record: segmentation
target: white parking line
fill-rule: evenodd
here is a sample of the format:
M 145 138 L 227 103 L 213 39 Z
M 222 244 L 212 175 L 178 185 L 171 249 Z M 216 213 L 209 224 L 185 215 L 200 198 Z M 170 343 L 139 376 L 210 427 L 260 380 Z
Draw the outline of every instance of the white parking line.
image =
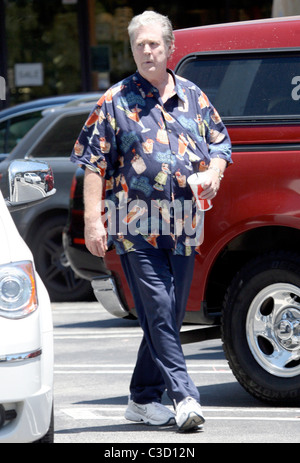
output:
M 54 339 L 60 340 L 64 340 L 69 339 L 69 340 L 76 339 L 74 340 L 83 339 L 96 339 L 119 338 L 142 338 L 142 331 L 138 329 L 131 330 L 127 329 L 123 331 L 111 329 L 107 328 L 109 329 L 103 330 L 89 330 L 84 332 L 82 331 L 71 331 L 73 330 L 66 331 L 62 331 L 56 330 L 54 333 Z
M 80 374 L 84 375 L 109 374 L 132 374 L 135 364 L 104 364 L 87 364 L 83 365 L 79 364 L 55 364 L 54 374 Z M 187 366 L 189 374 L 233 374 L 226 363 L 222 364 L 217 364 L 211 365 L 196 363 L 191 363 L 187 362 Z
M 98 339 L 119 338 L 142 338 L 141 334 L 97 334 L 95 335 L 85 334 L 83 335 L 74 335 L 70 336 L 64 335 L 56 335 L 55 334 L 54 339 L 61 340 L 72 339 L 77 340 L 81 339 L 85 340 L 90 339 Z
M 128 368 L 126 367 L 134 368 L 135 364 L 134 363 L 128 364 L 123 363 L 121 364 L 106 364 L 102 363 L 104 364 L 58 364 L 55 366 L 62 368 L 100 368 L 104 367 L 121 368 Z M 187 367 L 190 368 L 201 368 L 209 366 L 204 363 L 191 363 L 187 362 Z M 227 368 L 229 369 L 228 365 L 225 363 L 223 364 L 215 364 L 211 365 L 211 368 Z
M 207 421 L 213 420 L 250 421 L 283 421 L 296 422 L 300 423 L 300 410 L 294 409 L 283 409 L 285 410 L 266 408 L 243 408 L 229 407 L 223 408 L 215 407 L 202 407 L 203 412 Z M 105 406 L 107 407 L 83 408 L 64 408 L 59 411 L 69 416 L 75 420 L 106 420 L 121 421 L 125 420 L 124 415 L 126 407 Z M 281 412 L 286 416 L 277 416 Z M 218 413 L 218 415 L 214 415 L 214 411 Z M 267 412 L 269 416 L 265 416 Z

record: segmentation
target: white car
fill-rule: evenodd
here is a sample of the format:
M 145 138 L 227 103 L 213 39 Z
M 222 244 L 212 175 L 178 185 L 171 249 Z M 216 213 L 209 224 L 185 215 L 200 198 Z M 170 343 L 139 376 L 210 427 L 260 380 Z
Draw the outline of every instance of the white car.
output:
M 29 183 L 41 183 L 41 177 L 34 173 L 25 173 L 24 176 L 25 181 Z
M 42 200 L 36 196 L 26 199 L 23 194 L 21 202 L 15 199 L 19 197 L 17 190 L 20 186 L 19 177 L 26 169 L 32 172 L 33 168 L 37 168 L 37 174 L 46 172 L 47 164 L 34 162 L 33 167 L 23 161 L 15 161 L 10 169 L 10 200 L 6 202 L 0 192 L 0 352 L 0 443 L 6 443 L 53 442 L 53 331 L 51 307 L 47 291 L 39 276 L 36 272 L 32 254 L 18 232 L 7 207 L 12 208 L 28 207 L 32 203 Z M 36 195 L 40 194 L 37 189 L 32 188 Z

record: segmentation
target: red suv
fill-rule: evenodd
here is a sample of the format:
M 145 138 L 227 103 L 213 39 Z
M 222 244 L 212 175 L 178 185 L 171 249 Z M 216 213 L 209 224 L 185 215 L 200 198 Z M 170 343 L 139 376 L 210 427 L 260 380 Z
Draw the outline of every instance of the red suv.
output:
M 220 113 L 232 139 L 234 164 L 226 170 L 220 193 L 214 202 L 213 209 L 206 213 L 204 242 L 196 259 L 194 278 L 186 313 L 186 322 L 207 325 L 206 329 L 183 333 L 183 343 L 222 336 L 224 349 L 232 371 L 245 389 L 259 399 L 276 405 L 299 404 L 300 398 L 300 34 L 300 17 L 223 24 L 175 31 L 176 49 L 169 66 L 177 73 L 196 83 L 208 96 Z M 91 256 L 85 248 L 83 233 L 82 172 L 79 168 L 73 182 L 69 222 L 64 235 L 65 248 L 72 266 L 81 277 L 91 280 L 97 299 L 114 315 L 124 317 L 134 313 L 133 300 L 122 271 L 119 259 L 114 250 L 108 252 L 104 260 Z

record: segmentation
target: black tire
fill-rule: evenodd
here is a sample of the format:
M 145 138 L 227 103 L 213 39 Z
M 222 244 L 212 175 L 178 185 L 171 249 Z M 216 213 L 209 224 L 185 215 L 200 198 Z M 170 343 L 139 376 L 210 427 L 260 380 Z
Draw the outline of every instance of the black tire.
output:
M 77 277 L 68 262 L 65 256 L 62 240 L 62 233 L 65 225 L 66 219 L 64 215 L 59 215 L 51 217 L 42 223 L 34 235 L 34 241 L 31 246 L 34 257 L 36 268 L 47 289 L 52 302 L 72 302 L 95 299 L 93 293 L 90 282 Z
M 290 406 L 299 405 L 300 401 L 300 256 L 285 252 L 278 252 L 262 256 L 250 262 L 236 275 L 226 294 L 222 314 L 222 338 L 225 354 L 233 373 L 241 385 L 251 394 L 258 399 L 277 406 Z

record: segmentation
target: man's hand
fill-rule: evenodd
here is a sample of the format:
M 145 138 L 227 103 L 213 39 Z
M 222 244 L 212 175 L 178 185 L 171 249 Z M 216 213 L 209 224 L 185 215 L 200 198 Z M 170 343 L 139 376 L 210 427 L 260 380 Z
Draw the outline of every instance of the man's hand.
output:
M 226 167 L 226 162 L 222 159 L 217 158 L 213 158 L 209 167 L 207 171 L 209 174 L 209 179 L 205 183 L 203 187 L 203 191 L 200 196 L 202 199 L 211 200 L 215 198 L 217 194 L 220 187 L 220 183 L 221 179 L 220 175 L 223 174 Z
M 87 168 L 85 171 L 84 184 L 84 203 L 85 211 L 84 209 L 85 232 L 85 243 L 88 250 L 94 255 L 103 258 L 107 250 L 107 233 L 102 219 L 103 203 L 102 199 L 104 183 L 104 179 L 97 173 Z
M 107 235 L 106 230 L 102 222 L 101 216 L 95 220 L 91 220 L 85 219 L 85 244 L 88 250 L 94 255 L 100 257 L 104 257 L 107 250 Z

